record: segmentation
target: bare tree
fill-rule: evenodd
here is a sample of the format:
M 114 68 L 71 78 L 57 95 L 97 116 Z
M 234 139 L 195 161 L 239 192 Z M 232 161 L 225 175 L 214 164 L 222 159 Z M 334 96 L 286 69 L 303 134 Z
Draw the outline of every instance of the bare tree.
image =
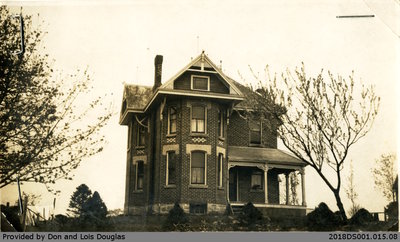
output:
M 348 198 L 349 198 L 351 202 L 351 206 L 349 210 L 348 211 L 350 216 L 353 216 L 361 207 L 358 203 L 357 205 L 356 199 L 358 198 L 358 194 L 355 189 L 354 178 L 354 172 L 353 163 L 351 159 L 350 166 L 350 174 L 348 177 L 348 186 L 346 190 L 346 194 Z
M 294 155 L 314 169 L 334 194 L 342 219 L 348 220 L 341 200 L 340 191 L 342 183 L 341 172 L 351 147 L 368 133 L 378 112 L 380 98 L 376 96 L 373 87 L 362 86 L 360 91 L 355 91 L 354 72 L 346 79 L 339 75 L 335 76 L 330 71 L 325 79 L 323 70 L 315 77 L 307 77 L 303 63 L 300 70 L 296 68 L 294 74 L 288 70 L 282 74 L 283 82 L 278 85 L 276 75 L 272 79 L 267 70 L 266 81 L 262 81 L 255 75 L 261 84 L 254 95 L 249 96 L 255 110 L 265 116 L 265 120 L 272 120 L 271 127 L 278 127 L 278 134 L 284 144 Z M 285 88 L 284 92 L 281 86 Z
M 375 183 L 376 188 L 377 188 L 382 191 L 383 194 L 385 198 L 389 201 L 395 201 L 395 196 L 393 190 L 393 185 L 395 181 L 397 174 L 395 167 L 396 158 L 396 154 L 384 154 L 378 159 L 376 159 L 376 163 L 377 167 L 375 167 L 372 171 L 374 177 Z
M 102 97 L 96 97 L 87 103 L 76 103 L 80 96 L 90 94 L 90 78 L 86 71 L 68 76 L 59 73 L 55 74 L 48 60 L 48 55 L 44 54 L 44 47 L 40 47 L 42 38 L 45 33 L 40 29 L 40 25 L 36 27 L 32 25 L 31 16 L 24 15 L 25 45 L 25 54 L 15 55 L 14 51 L 20 49 L 19 45 L 21 41 L 20 24 L 14 20 L 13 16 L 6 6 L 0 6 L 0 155 L 0 188 L 14 182 L 18 179 L 23 182 L 38 182 L 46 185 L 49 190 L 49 185 L 62 178 L 72 179 L 70 171 L 76 168 L 84 158 L 96 154 L 102 150 L 105 142 L 104 138 L 100 133 L 101 128 L 105 125 L 112 115 L 112 106 L 103 107 Z M 93 115 L 93 120 L 81 122 L 86 115 Z

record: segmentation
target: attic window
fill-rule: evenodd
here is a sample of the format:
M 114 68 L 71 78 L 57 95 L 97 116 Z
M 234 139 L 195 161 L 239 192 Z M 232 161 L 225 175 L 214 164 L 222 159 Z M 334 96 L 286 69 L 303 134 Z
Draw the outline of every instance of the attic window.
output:
M 202 76 L 192 75 L 191 78 L 191 88 L 192 90 L 196 90 L 209 91 L 210 89 L 210 78 L 207 76 Z

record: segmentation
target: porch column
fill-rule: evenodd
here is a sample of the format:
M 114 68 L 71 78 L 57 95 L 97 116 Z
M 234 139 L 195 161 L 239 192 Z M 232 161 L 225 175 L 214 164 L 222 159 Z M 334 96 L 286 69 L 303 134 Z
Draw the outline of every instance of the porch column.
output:
M 306 201 L 305 186 L 305 170 L 306 169 L 302 168 L 300 170 L 301 177 L 302 191 L 302 205 L 305 206 L 306 206 Z
M 286 205 L 289 205 L 289 173 L 285 173 L 286 189 Z
M 227 202 L 230 203 L 229 194 L 229 166 L 228 165 L 228 170 L 227 174 L 228 174 L 226 177 L 228 178 L 227 181 L 227 187 L 226 185 L 227 189 L 226 190 Z
M 265 204 L 268 204 L 268 173 L 267 175 L 268 171 L 268 167 L 266 164 L 263 166 L 264 174 L 264 186 L 265 200 Z
M 230 186 L 229 188 L 230 174 L 230 170 L 233 166 L 228 162 L 228 164 L 227 175 L 224 177 L 228 178 L 226 180 L 228 181 L 226 181 L 227 183 L 227 187 L 226 185 L 227 189 L 226 190 L 227 202 L 230 203 L 229 192 Z

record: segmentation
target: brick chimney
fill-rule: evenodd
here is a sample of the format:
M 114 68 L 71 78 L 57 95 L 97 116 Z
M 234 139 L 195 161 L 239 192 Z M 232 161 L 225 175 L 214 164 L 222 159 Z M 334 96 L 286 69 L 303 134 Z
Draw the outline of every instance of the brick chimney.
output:
M 161 80 L 162 72 L 162 68 L 163 56 L 161 55 L 157 55 L 155 58 L 154 62 L 155 68 L 154 84 L 153 88 L 153 92 L 159 87 L 162 85 Z

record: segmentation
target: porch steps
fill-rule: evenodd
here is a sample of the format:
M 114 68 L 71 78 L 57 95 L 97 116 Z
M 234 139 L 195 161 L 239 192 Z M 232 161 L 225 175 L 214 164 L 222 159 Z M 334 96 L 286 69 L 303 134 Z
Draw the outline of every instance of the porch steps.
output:
M 233 215 L 234 214 L 240 214 L 244 211 L 243 210 L 244 205 L 231 205 Z

